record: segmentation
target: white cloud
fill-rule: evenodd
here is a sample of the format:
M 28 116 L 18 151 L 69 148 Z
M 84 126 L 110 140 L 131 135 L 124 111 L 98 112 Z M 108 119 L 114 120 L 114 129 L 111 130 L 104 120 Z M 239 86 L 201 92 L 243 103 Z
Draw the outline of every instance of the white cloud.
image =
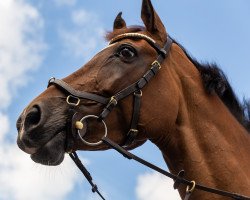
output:
M 0 200 L 25 200 L 29 199 L 44 200 L 60 200 L 64 198 L 73 188 L 77 180 L 76 168 L 71 160 L 67 156 L 63 163 L 59 166 L 55 167 L 49 167 L 36 164 L 32 162 L 29 156 L 20 151 L 14 144 L 12 145 L 3 145 L 0 150 L 0 154 L 4 161 L 0 165 Z
M 1 159 L 0 166 L 0 200 L 25 200 L 29 199 L 44 200 L 61 200 L 72 190 L 77 181 L 76 167 L 73 166 L 73 162 L 66 159 L 61 166 L 55 167 L 47 167 L 35 164 L 31 160 L 28 155 L 22 152 L 18 149 L 16 144 L 8 142 L 6 137 L 9 132 L 9 117 L 6 112 L 17 89 L 26 84 L 30 78 L 29 73 L 39 67 L 43 59 L 43 53 L 46 45 L 43 41 L 43 20 L 37 9 L 23 0 L 5 0 L 0 2 L 0 103 L 0 155 Z
M 71 18 L 73 22 L 73 23 L 79 26 L 83 26 L 90 22 L 90 21 L 93 22 L 98 23 L 98 20 L 96 15 L 92 13 L 86 11 L 82 9 L 78 10 L 76 10 L 72 12 L 72 14 Z M 95 28 L 94 26 L 93 28 Z
M 27 83 L 27 72 L 34 70 L 40 65 L 43 58 L 41 54 L 45 46 L 39 33 L 42 31 L 43 25 L 43 21 L 37 10 L 35 8 L 21 0 L 7 0 L 3 1 L 0 1 L 0 71 L 0 103 L 0 109 L 6 109 L 10 105 L 12 96 L 14 95 L 16 90 Z
M 167 200 L 165 199 L 172 200 L 179 200 L 181 199 L 178 192 L 177 191 L 173 189 L 173 183 L 172 179 L 170 179 L 156 172 L 152 172 L 154 173 L 147 173 L 139 176 L 137 180 L 136 192 L 137 200 Z
M 55 4 L 58 6 L 72 6 L 76 4 L 77 0 L 54 0 Z
M 82 57 L 87 61 L 94 54 L 97 47 L 101 47 L 104 46 L 104 42 L 99 42 L 103 40 L 104 30 L 102 27 L 97 15 L 93 13 L 86 11 L 83 9 L 72 11 L 71 20 L 74 27 L 73 29 L 65 28 L 60 28 L 59 30 L 59 34 L 61 38 L 63 41 L 62 43 L 67 53 L 77 57 Z
M 7 116 L 0 112 L 0 122 L 1 126 L 0 131 L 0 145 L 2 141 L 3 143 L 4 138 L 6 134 L 9 130 L 9 121 L 8 116 Z

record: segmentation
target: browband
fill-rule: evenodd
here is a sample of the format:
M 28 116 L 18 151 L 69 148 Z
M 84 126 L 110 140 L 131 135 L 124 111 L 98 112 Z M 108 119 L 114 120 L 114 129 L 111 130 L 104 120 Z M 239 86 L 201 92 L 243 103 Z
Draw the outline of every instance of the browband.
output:
M 138 33 L 123 33 L 125 34 L 121 34 L 117 36 L 110 40 L 109 44 L 112 44 L 122 39 L 127 38 L 133 38 L 144 39 L 151 43 L 156 43 L 155 40 L 154 40 L 148 36 L 144 34 Z
M 143 39 L 149 43 L 158 53 L 165 57 L 165 56 L 167 53 L 167 51 L 166 51 L 158 45 L 156 41 L 150 37 L 144 34 L 140 33 L 123 33 L 125 34 L 121 34 L 117 36 L 110 40 L 109 45 L 110 45 L 123 39 Z M 168 36 L 167 39 L 168 41 L 171 40 Z

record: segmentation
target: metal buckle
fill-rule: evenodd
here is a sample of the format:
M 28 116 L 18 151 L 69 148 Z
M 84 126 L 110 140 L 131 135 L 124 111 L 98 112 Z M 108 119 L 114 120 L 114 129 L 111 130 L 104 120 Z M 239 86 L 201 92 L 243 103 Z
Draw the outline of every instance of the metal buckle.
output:
M 109 103 L 107 104 L 111 105 L 109 104 L 117 105 L 117 99 L 116 101 L 115 96 L 112 96 L 110 99 Z
M 137 94 L 140 98 L 142 95 L 142 91 L 140 90 L 138 90 L 134 92 L 134 95 L 137 96 Z M 140 93 L 137 93 L 138 92 Z
M 72 95 L 68 95 L 70 96 L 67 96 L 66 100 L 67 104 L 71 105 L 72 106 L 78 106 L 80 102 L 80 99 L 79 98 Z M 74 102 L 70 100 L 72 100 L 77 100 Z
M 130 129 L 128 132 L 127 136 L 131 139 L 132 139 L 132 142 L 134 140 L 137 135 L 139 131 L 136 129 Z
M 194 191 L 196 184 L 196 182 L 195 181 L 191 181 L 192 184 L 191 189 L 189 185 L 188 185 L 186 189 L 186 193 L 192 193 Z
M 79 138 L 80 136 L 81 141 L 87 145 L 92 146 L 97 146 L 103 143 L 103 141 L 101 140 L 97 142 L 89 142 L 82 138 L 81 134 L 80 133 L 79 128 L 77 131 L 78 133 Z M 99 117 L 95 115 L 87 115 L 83 117 L 79 122 L 81 122 L 81 123 L 85 120 L 89 118 L 92 118 L 99 119 Z M 104 126 L 104 136 L 102 137 L 106 137 L 107 135 L 107 126 L 104 120 L 101 120 L 101 121 Z
M 132 129 L 132 128 L 128 131 L 127 136 L 127 138 L 125 143 L 126 147 L 127 147 L 133 143 L 139 131 L 136 129 Z
M 158 69 L 161 69 L 161 65 L 156 59 L 151 65 L 152 67 L 156 65 L 158 66 Z
M 130 129 L 128 134 L 130 135 L 132 132 L 134 136 L 135 135 L 139 132 L 138 131 L 137 129 Z

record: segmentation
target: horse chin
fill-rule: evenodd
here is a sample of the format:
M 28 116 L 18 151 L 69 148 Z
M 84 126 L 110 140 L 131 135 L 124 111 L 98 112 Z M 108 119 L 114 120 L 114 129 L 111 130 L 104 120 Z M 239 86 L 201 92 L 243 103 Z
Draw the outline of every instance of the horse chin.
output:
M 65 149 L 66 131 L 65 133 L 64 131 L 59 133 L 44 145 L 38 149 L 35 153 L 31 154 L 31 158 L 34 162 L 39 163 L 44 165 L 55 166 L 61 164 L 64 159 Z

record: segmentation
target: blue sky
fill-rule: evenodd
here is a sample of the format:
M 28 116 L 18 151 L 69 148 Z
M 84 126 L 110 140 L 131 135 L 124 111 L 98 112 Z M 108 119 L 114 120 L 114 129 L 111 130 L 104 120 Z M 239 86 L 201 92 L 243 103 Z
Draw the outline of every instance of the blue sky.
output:
M 22 109 L 35 97 L 46 88 L 48 79 L 53 76 L 61 78 L 71 73 L 80 67 L 106 45 L 103 37 L 104 31 L 112 30 L 113 20 L 119 11 L 123 11 L 123 15 L 128 25 L 142 25 L 140 14 L 141 1 L 129 0 L 124 1 L 110 0 L 61 0 L 41 1 L 21 0 L 8 0 L 0 2 L 0 102 L 0 153 L 1 157 L 0 170 L 0 200 L 44 199 L 49 200 L 63 199 L 68 200 L 81 199 L 94 200 L 98 198 L 95 194 L 91 194 L 89 186 L 68 158 L 60 167 L 45 167 L 33 163 L 30 158 L 18 149 L 15 144 L 16 133 L 15 122 Z M 152 0 L 154 6 L 165 25 L 168 33 L 178 41 L 196 58 L 202 61 L 217 62 L 226 74 L 240 98 L 250 97 L 249 79 L 250 67 L 249 61 L 250 33 L 250 2 L 246 0 L 233 1 L 229 0 L 212 1 L 184 0 L 169 1 L 165 0 Z M 132 200 L 163 200 L 167 195 L 170 200 L 179 199 L 173 191 L 171 186 L 172 182 L 156 174 L 134 162 L 127 160 L 112 150 L 104 152 L 80 152 L 80 155 L 86 163 L 100 189 L 106 195 L 107 199 Z M 158 149 L 148 142 L 133 152 L 162 167 L 167 168 Z

